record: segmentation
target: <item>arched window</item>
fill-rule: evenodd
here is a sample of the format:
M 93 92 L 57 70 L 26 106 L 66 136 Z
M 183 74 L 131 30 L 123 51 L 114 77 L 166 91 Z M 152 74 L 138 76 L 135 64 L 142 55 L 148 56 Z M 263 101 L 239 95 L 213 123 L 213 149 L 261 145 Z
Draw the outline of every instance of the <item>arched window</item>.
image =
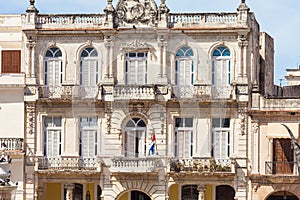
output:
M 212 65 L 212 85 L 216 87 L 222 87 L 230 85 L 231 77 L 230 71 L 231 65 L 231 55 L 229 49 L 226 47 L 218 47 L 218 48 L 214 50 L 212 57 L 213 62 Z
M 45 55 L 44 72 L 44 84 L 47 86 L 52 87 L 61 86 L 63 77 L 62 58 L 62 53 L 60 49 L 56 47 L 53 47 L 48 50 Z
M 131 118 L 127 123 L 125 129 L 125 156 L 130 157 L 142 157 L 146 156 L 147 146 L 147 141 L 146 143 L 147 135 L 147 129 L 146 124 L 142 119 L 138 118 Z
M 188 47 L 184 46 L 186 47 L 181 47 L 176 53 L 175 73 L 175 84 L 179 86 L 192 86 L 194 83 L 194 63 L 193 58 L 194 54 L 192 49 L 189 47 Z
M 197 187 L 198 189 L 197 185 L 184 185 L 186 186 L 182 186 L 182 198 L 180 199 L 185 200 L 198 200 L 198 197 L 199 193 Z
M 99 76 L 98 67 L 98 52 L 93 48 L 87 48 L 82 51 L 80 59 L 80 85 L 85 86 L 96 86 L 98 82 L 98 74 Z

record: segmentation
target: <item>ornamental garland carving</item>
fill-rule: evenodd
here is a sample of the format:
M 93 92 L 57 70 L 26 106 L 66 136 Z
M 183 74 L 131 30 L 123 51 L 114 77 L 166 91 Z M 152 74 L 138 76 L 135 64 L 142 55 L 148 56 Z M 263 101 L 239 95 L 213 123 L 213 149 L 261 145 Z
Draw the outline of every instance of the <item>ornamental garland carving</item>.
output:
M 155 21 L 157 17 L 157 7 L 154 1 L 152 0 L 120 0 L 118 4 L 117 3 L 116 13 L 118 20 L 119 23 L 124 23 L 122 22 L 128 23 L 132 23 L 136 24 L 138 23 L 151 24 L 155 24 Z

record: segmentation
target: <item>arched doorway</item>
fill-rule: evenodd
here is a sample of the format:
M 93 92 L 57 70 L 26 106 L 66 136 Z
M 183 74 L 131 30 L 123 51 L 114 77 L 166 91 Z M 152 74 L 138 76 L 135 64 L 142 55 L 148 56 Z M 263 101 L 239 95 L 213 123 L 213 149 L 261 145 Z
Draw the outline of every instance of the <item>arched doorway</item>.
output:
M 281 191 L 273 193 L 265 200 L 299 200 L 299 198 L 293 194 L 289 192 L 285 191 Z
M 234 190 L 231 186 L 225 185 L 221 185 L 216 187 L 216 200 L 234 200 L 235 195 L 235 191 Z
M 148 195 L 143 192 L 135 190 L 134 190 L 127 192 L 121 195 L 118 199 L 119 200 L 151 200 L 151 199 Z

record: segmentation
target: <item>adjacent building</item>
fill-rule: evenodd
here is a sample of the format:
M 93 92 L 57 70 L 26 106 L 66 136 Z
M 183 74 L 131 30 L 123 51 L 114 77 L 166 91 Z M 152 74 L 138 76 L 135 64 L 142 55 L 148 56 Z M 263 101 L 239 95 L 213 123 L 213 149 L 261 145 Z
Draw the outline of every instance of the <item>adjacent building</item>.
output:
M 243 0 L 239 4 L 235 13 L 172 13 L 164 0 L 118 0 L 115 4 L 109 0 L 102 14 L 40 14 L 33 0 L 31 0 L 25 14 L 12 16 L 8 15 L 0 16 L 0 48 L 1 53 L 0 98 L 1 140 L 11 145 L 11 156 L 16 158 L 13 167 L 12 179 L 21 183 L 18 199 L 32 199 L 51 200 L 55 199 L 112 200 L 166 200 L 234 200 L 265 200 L 288 199 L 296 200 L 300 198 L 298 187 L 299 182 L 297 141 L 299 137 L 300 105 L 298 84 L 284 87 L 274 85 L 274 45 L 273 38 L 260 30 L 254 15 Z M 290 129 L 295 139 L 291 135 L 282 123 Z
M 22 26 L 21 15 L 0 15 L 0 94 L 0 119 L 1 123 L 0 134 L 0 146 L 6 146 L 6 152 L 13 161 L 10 165 L 11 174 L 9 179 L 14 183 L 18 183 L 18 189 L 14 192 L 18 200 L 23 197 L 23 177 L 24 153 L 23 149 L 24 129 L 24 99 L 25 77 L 23 72 L 22 57 L 23 47 Z M 7 168 L 7 160 L 0 163 L 0 168 Z M 4 187 L 0 187 L 1 196 L 5 195 L 1 191 L 8 187 Z M 4 175 L 2 178 L 8 176 Z

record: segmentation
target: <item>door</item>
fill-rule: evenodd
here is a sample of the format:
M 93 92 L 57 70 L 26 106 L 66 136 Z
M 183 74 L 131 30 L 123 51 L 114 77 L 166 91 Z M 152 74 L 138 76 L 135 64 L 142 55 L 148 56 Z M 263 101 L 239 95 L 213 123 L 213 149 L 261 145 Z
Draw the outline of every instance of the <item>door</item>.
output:
M 225 185 L 221 185 L 216 187 L 216 200 L 234 200 L 235 195 L 235 191 L 234 190 L 231 186 Z
M 294 154 L 292 146 L 292 142 L 291 139 L 274 139 L 273 142 L 273 173 L 276 174 L 293 174 L 294 158 L 293 160 Z

